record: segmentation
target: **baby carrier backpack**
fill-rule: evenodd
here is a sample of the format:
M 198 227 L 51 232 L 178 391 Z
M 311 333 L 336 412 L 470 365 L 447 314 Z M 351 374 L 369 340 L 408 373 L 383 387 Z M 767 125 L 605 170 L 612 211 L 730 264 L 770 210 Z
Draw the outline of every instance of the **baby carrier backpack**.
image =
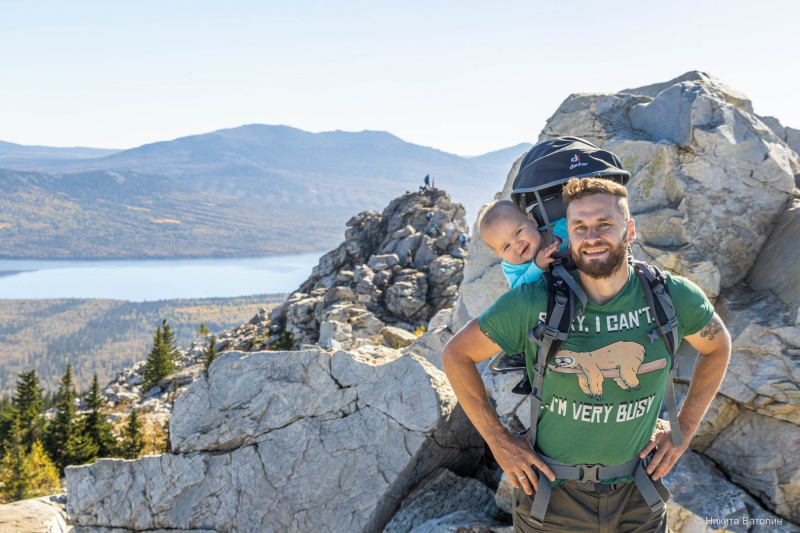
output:
M 564 184 L 571 178 L 604 177 L 626 186 L 631 177 L 616 155 L 577 137 L 562 137 L 536 144 L 524 158 L 512 189 L 512 200 L 534 217 L 538 226 L 548 228 L 544 238 L 552 237 L 552 223 L 566 215 L 561 196 Z M 548 298 L 546 319 L 528 332 L 528 339 L 539 346 L 532 383 L 527 373 L 524 354 L 508 355 L 501 352 L 488 367 L 495 373 L 526 371 L 525 376 L 511 392 L 529 396 L 532 426 L 526 431 L 531 447 L 535 450 L 537 425 L 541 403 L 542 380 L 547 367 L 568 337 L 572 323 L 585 309 L 587 297 L 571 274 L 573 267 L 569 252 L 553 254 L 555 259 L 543 276 Z M 666 288 L 666 278 L 657 268 L 636 260 L 629 254 L 628 258 L 641 284 L 656 324 L 648 336 L 651 343 L 662 337 L 670 354 L 673 367 L 678 344 L 678 323 L 673 304 Z M 644 469 L 646 464 L 637 458 L 622 465 L 611 466 L 595 465 L 568 465 L 539 454 L 559 479 L 599 483 L 603 480 L 633 475 L 636 484 L 646 502 L 654 512 L 662 510 L 664 503 Z M 671 366 L 664 396 L 672 431 L 673 445 L 680 446 L 682 441 L 678 422 Z M 542 525 L 550 494 L 550 485 L 546 482 L 540 484 L 529 515 L 537 525 Z

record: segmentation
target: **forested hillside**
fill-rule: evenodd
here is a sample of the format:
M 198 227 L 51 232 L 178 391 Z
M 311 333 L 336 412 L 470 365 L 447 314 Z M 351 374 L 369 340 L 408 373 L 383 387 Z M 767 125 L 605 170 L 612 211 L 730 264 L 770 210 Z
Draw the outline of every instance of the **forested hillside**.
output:
M 68 362 L 73 365 L 76 386 L 83 391 L 90 383 L 95 372 L 102 385 L 120 369 L 145 359 L 152 344 L 154 331 L 164 318 L 168 320 L 180 346 L 187 346 L 195 339 L 198 326 L 203 322 L 214 333 L 236 326 L 251 319 L 260 307 L 271 307 L 283 301 L 285 295 L 258 295 L 245 297 L 137 302 L 91 299 L 37 300 L 0 300 L 0 396 L 10 396 L 13 392 L 18 373 L 35 369 L 46 391 L 54 392 Z
M 258 199 L 231 194 L 203 192 L 161 176 L 131 172 L 93 171 L 61 175 L 0 169 L 0 258 L 34 258 L 45 259 L 76 258 L 247 257 L 318 251 L 341 239 L 345 224 L 331 224 L 330 217 L 343 221 L 354 213 L 349 210 L 331 208 L 324 212 L 311 208 L 298 217 L 296 204 L 268 205 Z M 298 218 L 302 218 L 306 232 L 301 240 L 290 238 L 297 230 Z

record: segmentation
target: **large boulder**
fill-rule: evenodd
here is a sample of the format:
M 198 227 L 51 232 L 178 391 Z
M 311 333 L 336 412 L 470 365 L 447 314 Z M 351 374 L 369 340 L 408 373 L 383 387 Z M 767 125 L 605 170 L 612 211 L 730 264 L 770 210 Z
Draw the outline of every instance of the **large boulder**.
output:
M 386 291 L 386 307 L 397 318 L 411 322 L 422 320 L 426 320 L 430 309 L 427 302 L 428 284 L 426 275 L 421 272 L 414 272 L 402 271 L 395 281 Z
M 580 136 L 616 153 L 633 176 L 629 186 L 633 214 L 642 213 L 651 216 L 650 211 L 660 207 L 659 218 L 670 221 L 670 228 L 640 234 L 641 243 L 652 248 L 641 257 L 658 264 L 666 258 L 678 274 L 690 274 L 692 265 L 707 261 L 717 269 L 720 287 L 729 287 L 743 280 L 755 261 L 757 251 L 763 246 L 794 187 L 794 176 L 800 172 L 798 156 L 755 115 L 749 102 L 710 76 L 697 73 L 669 85 L 654 96 L 652 87 L 643 88 L 641 96 L 636 89 L 626 90 L 627 94 L 580 94 L 570 96 L 548 121 L 543 138 L 571 135 Z M 716 272 L 704 274 L 703 288 L 713 295 Z
M 353 353 L 310 350 L 296 352 L 224 353 L 211 367 L 208 378 L 199 379 L 177 400 L 170 425 L 173 454 L 146 457 L 135 461 L 102 460 L 87 466 L 67 468 L 68 508 L 78 532 L 99 528 L 122 528 L 149 532 L 160 529 L 234 531 L 377 531 L 389 521 L 405 494 L 426 475 L 441 466 L 457 468 L 473 462 L 483 447 L 460 409 L 444 375 L 428 363 L 411 355 L 391 358 L 364 348 Z

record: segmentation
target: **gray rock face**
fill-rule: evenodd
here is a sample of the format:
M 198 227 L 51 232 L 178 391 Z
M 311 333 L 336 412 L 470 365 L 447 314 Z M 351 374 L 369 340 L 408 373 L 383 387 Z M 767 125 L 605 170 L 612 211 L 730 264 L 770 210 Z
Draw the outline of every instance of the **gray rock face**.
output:
M 720 390 L 722 394 L 748 409 L 776 419 L 789 421 L 796 425 L 800 424 L 800 359 L 796 355 L 800 349 L 800 328 L 792 325 L 795 316 L 773 293 L 766 291 L 755 292 L 740 286 L 723 292 L 717 306 L 718 312 L 732 333 L 733 348 L 728 372 Z
M 260 353 L 226 353 L 215 362 L 207 379 L 199 379 L 177 400 L 171 423 L 174 455 L 150 456 L 136 461 L 102 460 L 88 466 L 67 469 L 68 510 L 77 526 L 152 530 L 161 529 L 233 531 L 376 531 L 388 522 L 403 497 L 420 479 L 441 465 L 455 467 L 472 460 L 483 449 L 459 408 L 443 374 L 427 363 L 409 355 L 388 360 L 376 352 L 374 358 L 362 350 L 354 353 L 317 351 Z
M 800 241 L 800 200 L 792 199 L 783 210 L 777 223 L 773 229 L 770 237 L 758 256 L 756 263 L 748 275 L 747 280 L 748 285 L 754 289 L 770 289 L 785 303 L 795 309 L 800 308 L 800 246 L 786 246 L 787 242 L 795 243 Z
M 653 98 L 657 96 L 663 91 L 684 82 L 695 82 L 713 84 L 723 96 L 725 101 L 752 114 L 753 113 L 752 104 L 746 96 L 738 91 L 722 83 L 717 79 L 704 72 L 695 71 L 691 71 L 669 81 L 650 85 L 633 89 L 625 89 L 619 92 L 637 95 L 644 95 Z
M 760 499 L 770 509 L 774 509 L 775 514 L 795 522 L 800 522 L 800 485 L 797 480 L 800 476 L 800 457 L 797 452 L 800 447 L 800 429 L 797 425 L 754 413 L 748 410 L 743 410 L 733 423 L 729 425 L 706 450 L 706 454 L 729 473 L 732 481 Z M 768 446 L 763 440 L 768 436 Z
M 388 344 L 399 349 L 408 346 L 416 341 L 417 337 L 412 333 L 402 329 L 390 326 L 386 326 L 381 332 L 382 336 Z
M 427 317 L 429 310 L 426 299 L 428 291 L 428 285 L 425 273 L 415 272 L 402 272 L 386 292 L 386 308 L 394 315 L 402 320 L 411 322 L 423 320 Z
M 406 533 L 429 521 L 460 511 L 467 511 L 485 518 L 496 516 L 498 510 L 494 503 L 494 495 L 488 487 L 475 479 L 462 478 L 444 469 L 439 469 L 424 480 L 409 495 L 393 518 L 385 528 L 383 533 Z
M 690 451 L 683 455 L 670 474 L 667 481 L 672 497 L 668 505 L 668 518 L 670 526 L 675 532 L 716 531 L 746 532 L 759 530 L 782 532 L 798 531 L 797 527 L 785 520 L 768 512 L 751 496 L 742 494 L 738 486 L 730 482 L 710 460 Z M 701 497 L 698 493 L 698 487 L 703 487 Z
M 501 523 L 487 517 L 478 515 L 469 511 L 461 510 L 440 518 L 432 519 L 414 528 L 410 533 L 512 533 L 513 529 L 511 526 Z

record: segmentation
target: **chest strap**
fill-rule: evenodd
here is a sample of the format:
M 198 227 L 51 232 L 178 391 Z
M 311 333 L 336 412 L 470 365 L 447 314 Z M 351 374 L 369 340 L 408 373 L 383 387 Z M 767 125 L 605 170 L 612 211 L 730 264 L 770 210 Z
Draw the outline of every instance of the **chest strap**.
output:
M 569 465 L 543 455 L 539 453 L 539 457 L 549 466 L 557 479 L 599 483 L 616 478 L 632 476 L 639 491 L 652 512 L 657 513 L 662 511 L 665 504 L 645 469 L 650 460 L 650 456 L 644 459 L 635 458 L 623 464 L 613 466 L 578 464 L 580 465 Z M 550 482 L 537 470 L 539 478 L 539 487 L 534 497 L 530 512 L 530 518 L 538 526 L 542 526 L 551 494 Z

